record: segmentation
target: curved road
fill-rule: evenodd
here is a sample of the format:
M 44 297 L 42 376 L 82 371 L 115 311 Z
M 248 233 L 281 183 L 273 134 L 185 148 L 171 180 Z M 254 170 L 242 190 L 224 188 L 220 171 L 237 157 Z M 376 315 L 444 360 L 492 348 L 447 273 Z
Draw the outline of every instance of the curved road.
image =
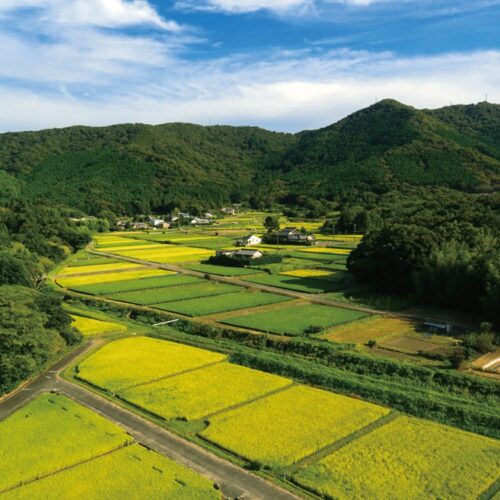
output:
M 299 498 L 285 490 L 227 461 L 212 454 L 203 448 L 180 437 L 83 387 L 60 378 L 59 373 L 81 356 L 100 343 L 96 340 L 80 347 L 60 360 L 47 370 L 41 373 L 37 378 L 0 400 L 0 422 L 43 392 L 57 391 L 69 397 L 122 427 L 139 443 L 165 456 L 194 470 L 218 484 L 223 494 L 233 498 L 293 500 Z

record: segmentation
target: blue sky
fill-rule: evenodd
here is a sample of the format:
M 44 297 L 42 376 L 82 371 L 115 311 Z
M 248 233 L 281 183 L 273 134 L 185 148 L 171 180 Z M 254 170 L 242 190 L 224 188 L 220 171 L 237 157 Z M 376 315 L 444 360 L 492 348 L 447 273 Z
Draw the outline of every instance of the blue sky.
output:
M 382 98 L 391 97 L 417 107 L 435 107 L 456 103 L 469 103 L 484 100 L 486 93 L 491 102 L 500 102 L 500 0 L 117 0 L 0 0 L 0 103 L 0 131 L 23 130 L 66 126 L 74 124 L 99 125 L 127 122 L 161 123 L 177 121 L 211 124 L 255 125 L 276 130 L 293 131 L 324 126 Z

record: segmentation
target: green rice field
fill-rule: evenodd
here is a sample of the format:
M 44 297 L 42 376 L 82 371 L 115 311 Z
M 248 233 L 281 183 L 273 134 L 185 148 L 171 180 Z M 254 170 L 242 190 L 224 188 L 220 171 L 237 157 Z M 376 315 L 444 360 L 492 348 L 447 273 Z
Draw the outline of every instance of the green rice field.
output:
M 163 303 L 201 297 L 237 292 L 243 290 L 242 288 L 234 285 L 213 283 L 204 280 L 204 282 L 186 285 L 170 287 L 149 289 L 131 292 L 123 292 L 112 294 L 112 299 L 142 305 L 150 305 L 154 304 L 160 310 Z
M 291 300 L 289 297 L 263 292 L 237 292 L 221 295 L 217 295 L 200 298 L 171 302 L 162 307 L 163 309 L 190 316 L 199 316 L 259 306 L 283 302 Z
M 183 285 L 202 282 L 202 280 L 193 276 L 177 275 L 170 275 L 148 278 L 139 278 L 139 279 L 99 283 L 93 284 L 72 286 L 71 289 L 85 293 L 96 295 L 104 295 L 122 292 L 136 291 L 138 290 Z
M 182 266 L 188 269 L 205 273 L 213 274 L 223 276 L 239 276 L 255 274 L 260 272 L 257 270 L 244 268 L 224 266 L 215 265 L 207 264 L 191 264 Z
M 343 287 L 343 281 L 346 276 L 344 273 L 339 273 L 338 277 L 334 278 L 324 279 L 301 277 L 296 277 L 281 275 L 271 275 L 265 274 L 247 278 L 244 281 L 287 289 L 309 293 L 324 293 L 338 290 Z
M 321 305 L 311 304 L 298 306 L 278 309 L 278 310 L 256 313 L 229 318 L 221 321 L 221 323 L 267 332 L 293 336 L 302 335 L 308 328 L 313 327 L 327 328 L 336 325 L 356 320 L 367 315 L 357 311 Z

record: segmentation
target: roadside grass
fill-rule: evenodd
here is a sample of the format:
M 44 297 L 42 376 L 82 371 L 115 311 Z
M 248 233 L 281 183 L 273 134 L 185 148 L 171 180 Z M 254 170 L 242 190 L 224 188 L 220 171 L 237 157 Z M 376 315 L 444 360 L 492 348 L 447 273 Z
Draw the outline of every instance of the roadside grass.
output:
M 207 281 L 203 282 L 162 288 L 154 288 L 130 292 L 123 292 L 115 293 L 108 296 L 114 300 L 142 305 L 154 305 L 161 309 L 164 303 L 194 298 L 226 294 L 240 291 L 244 288 L 233 285 L 214 283 Z
M 13 487 L 21 483 L 95 457 L 124 445 L 132 441 L 125 431 L 91 411 L 77 404 L 68 398 L 54 394 L 43 394 L 5 419 L 0 422 L 0 491 Z
M 245 278 L 243 279 L 249 282 L 266 285 L 308 293 L 325 293 L 340 289 L 344 286 L 344 281 L 350 277 L 347 273 L 338 272 L 334 274 L 332 273 L 328 279 L 323 279 L 308 277 L 298 277 L 282 275 L 272 275 L 266 274 Z
M 70 288 L 85 285 L 89 285 L 99 283 L 106 283 L 152 277 L 163 276 L 171 276 L 174 272 L 144 266 L 133 271 L 116 272 L 82 276 L 57 278 L 56 283 L 65 288 Z
M 289 301 L 292 299 L 285 296 L 263 292 L 238 292 L 232 293 L 171 302 L 164 305 L 162 309 L 194 317 L 237 310 Z
M 237 408 L 217 415 L 209 419 L 209 426 L 201 432 L 201 436 L 218 445 L 248 460 L 260 463 L 273 469 L 288 466 L 373 422 L 389 413 L 388 409 L 369 403 L 306 386 L 295 386 Z
M 127 327 L 123 324 L 98 320 L 82 316 L 72 314 L 72 326 L 76 328 L 86 337 L 110 333 L 122 333 L 127 331 Z
M 400 494 L 409 499 L 432 498 L 448 498 L 477 499 L 498 477 L 491 473 L 500 468 L 500 443 L 495 440 L 431 422 L 400 416 L 391 422 L 348 444 L 320 461 L 301 470 L 294 477 L 295 481 L 320 495 L 335 498 L 391 498 Z
M 273 311 L 244 315 L 221 320 L 222 323 L 267 332 L 285 335 L 296 336 L 303 335 L 305 331 L 311 327 L 326 328 L 334 325 L 351 322 L 367 315 L 362 312 L 328 306 L 313 304 L 308 304 L 299 306 L 287 308 L 283 308 Z
M 292 380 L 248 368 L 228 363 L 219 363 L 204 368 L 136 387 L 120 392 L 121 398 L 161 417 L 167 419 L 181 419 L 194 420 L 256 398 L 291 384 Z
M 107 344 L 77 365 L 77 377 L 98 387 L 114 392 L 132 386 L 148 382 L 213 363 L 225 360 L 226 356 L 213 352 L 167 341 L 138 336 L 114 341 Z
M 194 283 L 198 283 L 202 281 L 201 279 L 193 276 L 187 276 L 176 274 L 172 272 L 166 271 L 164 276 L 148 278 L 141 278 L 133 280 L 114 281 L 109 283 L 99 283 L 87 285 L 73 286 L 74 290 L 95 295 L 106 295 L 121 292 L 125 292 L 164 287 L 183 285 Z
M 220 499 L 221 495 L 213 486 L 211 482 L 191 470 L 137 444 L 134 444 L 46 478 L 28 484 L 4 494 L 6 499 L 47 498 L 61 498 L 73 500 L 101 499 L 108 498 L 138 500 L 146 498 L 168 498 L 185 500 Z

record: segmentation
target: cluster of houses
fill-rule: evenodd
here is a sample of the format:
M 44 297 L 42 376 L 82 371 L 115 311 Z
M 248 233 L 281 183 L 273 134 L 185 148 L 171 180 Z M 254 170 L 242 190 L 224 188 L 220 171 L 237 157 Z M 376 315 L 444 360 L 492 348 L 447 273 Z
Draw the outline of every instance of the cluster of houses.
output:
M 116 224 L 117 229 L 147 230 L 156 229 L 169 229 L 175 227 L 190 225 L 192 226 L 203 225 L 210 225 L 214 223 L 214 216 L 210 213 L 206 213 L 201 217 L 192 216 L 188 213 L 181 213 L 176 216 L 171 216 L 164 218 L 162 218 L 151 216 L 140 221 L 119 220 Z
M 309 245 L 313 244 L 315 239 L 313 235 L 302 232 L 299 228 L 293 227 L 285 227 L 285 228 L 274 232 L 268 233 L 264 236 L 264 241 L 267 243 L 273 243 L 302 244 Z

